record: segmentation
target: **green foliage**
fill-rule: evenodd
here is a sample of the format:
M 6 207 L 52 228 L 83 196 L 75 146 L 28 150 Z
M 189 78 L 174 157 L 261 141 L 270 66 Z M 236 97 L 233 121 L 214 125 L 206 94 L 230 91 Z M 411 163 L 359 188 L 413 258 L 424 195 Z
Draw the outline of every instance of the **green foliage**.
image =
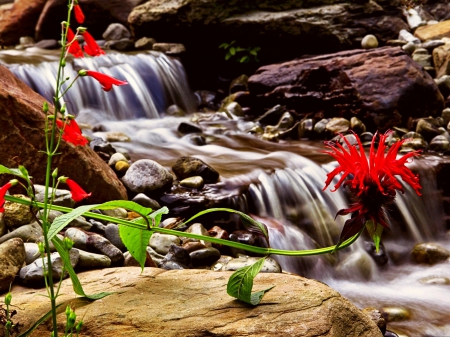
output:
M 383 226 L 371 220 L 368 220 L 365 225 L 371 237 L 375 244 L 376 250 L 378 254 L 381 237 L 383 230 Z
M 262 49 L 259 47 L 249 47 L 245 48 L 235 45 L 236 41 L 234 40 L 229 43 L 223 43 L 218 47 L 221 49 L 225 49 L 226 53 L 225 56 L 225 60 L 235 59 L 234 60 L 240 63 L 259 62 L 259 59 L 257 58 L 258 52 Z
M 227 285 L 227 293 L 231 296 L 236 298 L 246 303 L 253 305 L 258 305 L 262 298 L 265 293 L 273 288 L 273 287 L 268 288 L 264 290 L 252 293 L 253 281 L 256 276 L 260 271 L 265 261 L 265 258 L 262 258 L 252 265 L 245 267 L 239 269 L 231 275 Z
M 26 337 L 30 335 L 37 327 L 51 317 L 53 312 L 51 308 L 45 315 L 44 315 L 39 319 L 28 329 L 24 332 L 17 336 L 20 337 Z M 61 303 L 57 305 L 56 304 L 55 309 L 56 309 L 60 307 L 63 303 Z

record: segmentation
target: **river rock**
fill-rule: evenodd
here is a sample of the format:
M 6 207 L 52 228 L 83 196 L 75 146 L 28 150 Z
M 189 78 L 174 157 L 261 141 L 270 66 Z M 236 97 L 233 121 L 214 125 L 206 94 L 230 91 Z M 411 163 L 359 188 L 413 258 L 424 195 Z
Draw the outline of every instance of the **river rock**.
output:
M 165 255 L 168 253 L 171 246 L 174 245 L 180 246 L 181 242 L 180 238 L 178 236 L 158 233 L 154 233 L 151 237 L 149 241 L 149 246 L 154 249 L 157 253 Z
M 131 37 L 131 35 L 127 27 L 119 23 L 111 23 L 102 35 L 103 39 L 107 41 L 114 40 L 119 40 L 125 38 L 127 39 Z
M 41 227 L 36 221 L 31 224 L 22 226 L 9 233 L 4 235 L 5 236 L 0 237 L 0 244 L 10 239 L 15 238 L 19 238 L 23 240 L 23 242 L 34 242 L 32 243 L 40 242 L 40 239 L 43 235 L 43 231 Z
M 121 219 L 127 219 L 128 217 L 128 213 L 126 209 L 119 207 L 118 208 L 101 210 L 101 213 L 108 216 Z
M 365 280 L 367 281 L 372 279 L 373 272 L 376 268 L 375 264 L 368 253 L 364 252 L 352 252 L 341 261 L 336 268 L 336 272 L 338 276 L 344 277 L 347 279 Z
M 196 124 L 189 122 L 181 122 L 178 127 L 178 132 L 183 135 L 194 133 L 201 133 L 202 131 L 201 127 Z
M 262 301 L 262 305 L 250 308 L 247 304 L 234 300 L 226 294 L 227 281 L 232 272 L 216 272 L 205 270 L 185 270 L 169 271 L 153 268 L 146 268 L 142 271 L 134 267 L 89 271 L 79 274 L 80 281 L 86 293 L 91 294 L 106 290 L 114 293 L 98 301 L 89 302 L 77 308 L 77 317 L 83 317 L 83 334 L 87 336 L 110 337 L 113 331 L 115 337 L 134 336 L 157 336 L 162 330 L 165 337 L 214 335 L 219 336 L 274 337 L 287 336 L 298 337 L 302 336 L 353 337 L 382 337 L 380 330 L 371 320 L 352 304 L 326 285 L 320 282 L 289 274 L 259 274 L 255 279 L 255 289 L 265 289 L 276 285 L 271 291 L 267 292 Z M 46 289 L 32 290 L 16 286 L 13 288 L 14 304 L 21 308 L 14 318 L 23 324 L 25 330 L 29 327 L 48 310 L 48 298 L 36 294 L 46 294 Z M 73 301 L 73 290 L 70 280 L 64 280 L 61 289 L 60 302 Z M 32 334 L 36 337 L 48 337 L 50 326 L 42 323 Z M 62 311 L 58 316 L 58 321 L 65 321 L 65 315 Z M 150 303 L 155 303 L 142 311 L 142 305 Z M 224 309 L 218 321 L 217 309 Z M 127 310 L 123 309 L 124 301 L 127 301 Z
M 210 166 L 201 160 L 197 158 L 193 157 L 181 157 L 172 167 L 173 171 L 179 180 L 194 176 L 200 176 L 204 179 L 205 183 L 216 183 L 219 178 L 219 173 Z
M 424 70 L 402 51 L 393 47 L 384 47 L 366 51 L 360 50 L 345 51 L 333 54 L 301 59 L 283 63 L 264 66 L 258 69 L 255 75 L 249 77 L 249 89 L 254 98 L 254 102 L 266 107 L 273 106 L 274 100 L 302 114 L 322 112 L 326 118 L 340 116 L 345 118 L 358 117 L 369 130 L 375 129 L 384 130 L 400 124 L 406 124 L 409 117 L 438 116 L 444 108 L 444 100 L 436 84 Z M 320 78 L 321 86 L 310 82 L 311 78 Z M 389 90 L 393 87 L 401 87 L 406 90 Z M 405 69 L 410 69 L 406 75 Z M 341 103 L 345 99 L 345 106 Z
M 75 204 L 75 202 L 71 197 L 71 192 L 67 190 L 59 189 L 58 188 L 55 192 L 50 186 L 48 192 L 50 196 L 53 192 L 55 195 L 53 202 L 54 205 L 62 206 L 72 208 L 74 208 Z M 36 201 L 41 202 L 45 201 L 44 200 L 45 192 L 45 186 L 36 184 L 34 184 L 35 191 L 36 193 L 35 198 L 36 196 Z
M 170 246 L 170 247 L 168 252 L 164 258 L 161 263 L 160 268 L 168 270 L 188 269 L 192 267 L 191 260 L 189 253 L 181 247 L 174 244 Z
M 435 137 L 430 141 L 429 146 L 429 150 L 437 152 L 444 152 L 450 150 L 450 143 L 448 139 L 443 135 L 440 135 Z
M 19 238 L 14 238 L 3 242 L 0 246 L 0 294 L 5 292 L 9 290 L 11 284 L 25 261 L 25 249 L 23 241 Z
M 80 268 L 84 270 L 87 269 L 95 269 L 106 268 L 110 267 L 111 263 L 111 259 L 110 258 L 106 256 L 101 254 L 97 254 L 74 248 L 73 250 L 77 250 L 79 254 L 79 258 L 77 266 L 77 268 Z
M 394 322 L 398 322 L 408 320 L 411 318 L 411 313 L 408 309 L 399 307 L 383 307 L 381 311 L 385 316 L 387 323 Z
M 210 265 L 217 261 L 220 258 L 221 254 L 219 250 L 213 247 L 207 247 L 205 248 L 199 249 L 189 253 L 193 266 L 199 266 Z
M 111 266 L 119 266 L 123 265 L 124 257 L 122 253 L 119 248 L 115 247 L 110 241 L 103 237 L 97 234 L 89 234 L 87 242 L 87 247 L 109 257 L 111 260 Z
M 88 236 L 85 232 L 80 230 L 76 228 L 68 228 L 65 232 L 64 236 L 70 239 L 74 242 L 73 247 L 82 250 L 86 250 L 87 248 L 87 244 Z
M 34 220 L 34 216 L 30 211 L 30 206 L 22 204 L 9 201 L 5 201 L 4 206 L 4 213 L 3 220 L 6 225 L 11 228 L 16 228 L 30 223 Z M 26 196 L 22 195 L 14 195 L 14 196 L 24 200 L 31 201 L 31 199 Z
M 440 39 L 444 37 L 450 37 L 450 20 L 447 20 L 433 25 L 427 25 L 420 27 L 419 27 L 415 30 L 414 35 L 423 41 Z
M 186 49 L 184 45 L 179 43 L 154 43 L 152 48 L 153 50 L 162 52 L 169 55 L 173 55 L 180 54 L 186 51 Z
M 135 45 L 134 41 L 128 38 L 122 38 L 124 39 L 107 41 L 104 46 L 105 49 L 108 49 L 120 51 L 130 51 L 134 49 L 134 45 Z M 111 141 L 124 141 L 129 142 L 130 140 L 128 136 L 128 141 L 127 138 L 120 137 L 119 139 L 125 139 L 123 140 L 108 140 Z
M 450 279 L 447 277 L 432 276 L 430 277 L 421 278 L 419 281 L 420 283 L 428 285 L 450 285 Z
M 147 246 L 146 249 L 147 253 L 157 266 L 160 267 L 165 256 L 156 252 L 154 249 L 149 246 Z
M 126 161 L 118 161 L 114 166 L 114 168 L 118 175 L 119 176 L 121 177 L 122 176 L 126 173 L 130 166 L 130 164 Z
M 171 187 L 173 180 L 172 175 L 162 166 L 153 160 L 147 159 L 142 159 L 133 163 L 127 171 L 122 180 L 127 188 L 136 193 L 157 193 L 162 191 Z
M 156 42 L 156 40 L 152 38 L 144 37 L 142 37 L 136 41 L 134 47 L 138 50 L 152 50 L 153 48 L 153 46 Z
M 193 224 L 187 228 L 185 232 L 188 233 L 206 236 L 207 237 L 209 237 L 209 233 L 204 227 L 201 223 L 195 223 Z M 194 241 L 199 241 L 206 247 L 211 247 L 212 243 L 206 240 L 201 240 L 186 238 L 188 239 L 183 240 L 183 242 Z
M 333 135 L 335 135 L 339 133 L 345 133 L 349 130 L 350 126 L 350 122 L 347 119 L 343 118 L 332 118 L 327 124 L 325 129 Z
M 376 37 L 374 35 L 370 34 L 364 37 L 361 42 L 361 47 L 364 49 L 368 49 L 377 48 L 378 46 L 378 41 Z
M 243 256 L 241 257 L 232 259 L 224 265 L 221 270 L 224 271 L 234 271 L 240 268 L 249 266 L 257 262 L 261 258 L 253 257 Z M 282 271 L 281 267 L 277 261 L 269 257 L 265 260 L 261 270 L 262 273 L 281 273 Z
M 3 16 L 0 21 L 0 45 L 14 45 L 20 42 L 20 36 L 34 36 L 35 26 L 47 0 L 19 0 L 14 2 L 13 6 L 9 11 L 8 15 Z
M 122 161 L 126 162 L 128 161 L 124 154 L 117 152 L 113 154 L 112 154 L 108 162 L 108 165 L 112 167 L 116 165 L 117 162 Z
M 155 211 L 156 210 L 160 209 L 161 207 L 158 202 L 150 198 L 144 194 L 142 193 L 140 193 L 136 195 L 132 200 L 133 201 L 144 207 L 150 208 Z
M 45 180 L 45 165 L 41 164 L 46 161 L 46 156 L 35 149 L 41 149 L 45 142 L 44 134 L 45 116 L 41 110 L 45 99 L 19 80 L 4 66 L 0 66 L 0 117 L 0 125 L 2 125 L 2 135 L 4 139 L 0 144 L 0 156 L 2 160 L 2 165 L 13 168 L 17 167 L 16 158 L 21 158 L 23 164 L 33 178 L 34 183 L 42 184 Z M 59 169 L 59 174 L 69 177 L 75 181 L 85 190 L 93 193 L 89 200 L 93 203 L 101 203 L 105 201 L 117 199 L 127 199 L 127 194 L 125 188 L 111 169 L 88 146 L 75 146 L 62 140 L 58 151 L 59 155 L 54 157 L 53 165 Z M 4 175 L 0 175 L 0 185 L 4 184 L 9 178 Z M 63 5 L 67 10 L 67 2 Z M 51 114 L 53 109 L 49 103 Z
M 114 246 L 118 248 L 124 253 L 127 249 L 122 241 L 120 237 L 119 230 L 119 226 L 116 224 L 110 223 L 106 226 L 105 231 L 105 236 Z
M 25 263 L 26 265 L 30 264 L 40 257 L 40 254 L 38 244 L 34 243 L 24 243 L 25 251 Z
M 186 187 L 189 188 L 201 189 L 204 185 L 204 181 L 202 177 L 200 176 L 192 176 L 194 177 L 189 177 L 184 179 L 180 181 L 180 186 Z
M 423 243 L 419 244 L 416 244 L 411 252 L 411 258 L 415 263 L 432 265 L 444 261 L 450 257 L 450 251 L 446 249 L 440 245 L 435 243 Z

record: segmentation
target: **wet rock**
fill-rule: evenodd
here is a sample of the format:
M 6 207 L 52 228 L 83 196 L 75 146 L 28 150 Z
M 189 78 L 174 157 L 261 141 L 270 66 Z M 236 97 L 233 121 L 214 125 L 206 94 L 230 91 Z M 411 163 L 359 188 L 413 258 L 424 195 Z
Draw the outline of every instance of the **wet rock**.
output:
M 419 119 L 419 120 L 416 127 L 416 132 L 422 135 L 425 140 L 429 142 L 430 140 L 439 134 L 438 128 L 434 119 L 430 119 L 428 118 L 426 119 Z
M 193 157 L 181 157 L 172 167 L 173 171 L 179 180 L 194 176 L 200 176 L 204 179 L 205 183 L 216 183 L 219 179 L 219 173 L 210 166 L 201 160 L 197 158 Z
M 430 141 L 428 149 L 432 151 L 439 152 L 444 152 L 450 150 L 450 143 L 448 139 L 445 136 L 441 135 L 440 135 L 435 137 Z
M 419 281 L 420 283 L 428 285 L 450 285 L 450 280 L 448 277 L 444 277 L 433 276 L 429 277 L 421 278 Z
M 366 127 L 362 121 L 356 117 L 352 117 L 350 120 L 350 128 L 358 135 L 363 133 L 366 132 Z
M 105 230 L 106 226 L 106 225 L 101 222 L 97 220 L 91 219 L 89 219 L 89 221 L 92 225 L 91 231 L 99 234 L 104 235 Z
M 411 313 L 408 309 L 399 307 L 383 307 L 381 311 L 385 315 L 387 323 L 395 322 L 399 322 L 409 320 L 411 317 Z
M 416 244 L 410 254 L 412 261 L 419 264 L 424 264 L 433 265 L 437 263 L 442 262 L 450 257 L 450 251 L 438 244 L 432 243 L 422 243 L 420 244 Z
M 185 232 L 188 233 L 201 235 L 209 237 L 209 233 L 204 227 L 201 223 L 195 223 L 190 226 L 189 227 Z M 202 240 L 199 241 L 206 247 L 211 247 L 212 245 L 212 243 L 208 241 Z M 198 241 L 195 239 L 189 239 L 183 241 L 186 242 L 190 240 L 193 240 Z
M 379 250 L 380 251 L 376 252 L 376 248 L 374 242 L 372 241 L 364 241 L 364 247 L 367 253 L 369 253 L 377 265 L 382 266 L 386 265 L 389 261 L 389 258 L 385 248 L 383 244 L 381 243 L 380 242 Z
M 304 138 L 309 138 L 313 137 L 314 133 L 314 123 L 312 119 L 308 118 L 309 119 L 302 120 L 298 126 L 298 137 L 299 139 Z
M 450 121 L 450 108 L 447 108 L 442 111 L 442 117 L 444 121 L 444 125 L 448 125 L 448 124 Z M 449 75 L 449 79 L 450 81 L 450 77 Z M 449 94 L 450 96 L 450 93 Z
M 158 202 L 150 198 L 144 194 L 142 193 L 140 193 L 136 195 L 132 200 L 133 201 L 144 207 L 150 208 L 153 210 L 157 210 L 161 208 L 161 207 Z
M 146 159 L 142 159 L 133 163 L 127 171 L 122 180 L 125 186 L 134 193 L 157 193 L 169 188 L 172 186 L 173 178 L 171 174 L 162 166 L 153 160 Z
M 427 148 L 428 147 L 428 143 L 423 139 L 419 138 L 414 138 L 412 139 L 406 140 L 402 145 L 399 152 L 402 153 L 407 153 L 416 150 L 423 150 Z
M 387 330 L 386 331 L 383 337 L 398 337 L 400 336 L 395 333 L 391 331 Z
M 386 331 L 386 321 L 384 317 L 380 311 L 378 309 L 370 307 L 367 307 L 362 310 L 363 313 L 370 317 L 370 318 L 378 327 L 382 333 L 384 335 Z
M 187 242 L 182 244 L 184 245 L 180 246 L 187 251 L 189 253 L 190 253 L 197 250 L 206 248 L 206 246 L 199 241 L 189 241 Z
M 167 270 L 180 269 L 187 269 L 191 268 L 191 260 L 190 256 L 188 252 L 182 248 L 174 244 L 170 246 L 170 247 L 168 252 L 161 263 L 160 267 Z
M 333 135 L 337 134 L 338 133 L 347 133 L 350 127 L 350 123 L 347 119 L 343 118 L 332 118 L 327 124 L 325 129 Z
M 180 246 L 181 245 L 181 241 L 179 237 L 174 235 L 170 235 L 158 233 L 153 233 L 149 241 L 149 246 L 154 249 L 157 253 L 161 254 L 166 255 L 170 249 L 172 245 Z
M 182 180 L 181 182 L 180 180 L 180 185 L 184 187 L 190 188 L 199 189 L 203 188 L 204 184 L 204 181 L 202 177 L 200 176 L 194 176 Z
M 110 24 L 102 35 L 103 39 L 107 41 L 114 40 L 119 40 L 125 38 L 130 38 L 131 34 L 129 30 L 123 25 L 119 23 L 113 23 L 111 24 Z
M 235 102 L 228 103 L 225 107 L 221 108 L 221 112 L 222 110 L 229 114 L 233 116 L 241 117 L 245 115 L 245 114 L 242 108 L 239 103 Z
M 175 43 L 154 43 L 153 46 L 153 50 L 162 52 L 168 55 L 174 55 L 183 53 L 187 50 L 183 44 Z
M 256 241 L 256 238 L 254 234 L 248 231 L 242 230 L 237 230 L 230 234 L 229 237 L 230 240 L 233 241 L 249 245 L 255 245 Z
M 96 152 L 101 152 L 106 154 L 110 156 L 117 152 L 116 151 L 112 145 L 108 142 L 99 137 L 95 137 L 89 142 L 89 146 Z
M 130 51 L 134 49 L 134 45 L 135 45 L 134 41 L 128 38 L 122 38 L 124 39 L 107 41 L 105 44 L 104 48 L 107 49 L 115 50 L 120 51 Z
M 94 250 L 107 256 L 111 259 L 111 266 L 122 266 L 124 261 L 124 257 L 122 253 L 119 248 L 115 247 L 110 241 L 103 237 L 97 234 L 89 234 L 87 242 L 87 246 L 89 250 Z
M 119 208 L 101 210 L 102 214 L 112 217 L 122 219 L 127 219 L 128 217 L 128 213 L 126 209 L 118 207 Z
M 156 40 L 152 38 L 144 37 L 142 37 L 136 41 L 134 47 L 138 50 L 152 50 L 153 48 L 153 46 L 156 42 Z
M 74 208 L 75 204 L 75 202 L 71 197 L 71 192 L 67 190 L 59 189 L 58 188 L 55 192 L 52 188 L 49 188 L 48 192 L 50 196 L 53 192 L 55 193 L 55 197 L 53 201 L 54 206 L 55 205 L 62 206 L 72 208 Z M 45 186 L 36 184 L 34 186 L 36 193 L 36 201 L 40 202 L 44 202 L 45 190 Z
M 183 135 L 194 133 L 202 133 L 202 131 L 201 127 L 196 124 L 189 122 L 181 122 L 178 127 L 178 132 Z
M 117 132 L 119 131 L 113 132 L 114 131 L 109 131 L 104 134 L 105 140 L 108 142 L 130 142 L 131 140 L 129 136 L 122 132 Z
M 43 230 L 37 222 L 30 223 L 32 224 L 22 226 L 11 232 L 0 237 L 0 244 L 10 239 L 15 238 L 19 238 L 23 240 L 23 242 L 31 242 L 33 243 L 40 242 L 40 239 L 43 235 Z
M 41 40 L 34 45 L 35 48 L 45 49 L 47 50 L 51 50 L 60 48 L 60 45 L 58 41 L 54 39 L 43 39 L 45 40 Z
M 375 264 L 371 258 L 370 255 L 365 252 L 353 252 L 348 255 L 340 262 L 336 268 L 336 272 L 339 276 L 347 279 L 364 280 L 368 281 L 372 279 L 373 272 L 376 267 Z
M 378 46 L 378 42 L 377 38 L 373 35 L 369 34 L 364 37 L 361 42 L 361 47 L 364 49 L 368 49 L 377 48 Z
M 77 266 L 77 268 L 80 268 L 84 270 L 87 269 L 95 269 L 106 268 L 110 267 L 111 263 L 111 259 L 105 255 L 92 253 L 91 252 L 87 252 L 83 250 L 79 250 L 75 248 L 74 250 L 77 250 L 79 254 L 79 258 Z
M 160 267 L 165 257 L 165 256 L 158 253 L 149 246 L 147 246 L 146 250 L 148 255 L 157 266 Z
M 263 125 L 273 125 L 277 124 L 279 120 L 285 112 L 285 108 L 280 105 L 277 105 L 269 109 L 261 116 L 254 121 Z
M 122 176 L 126 173 L 130 166 L 130 164 L 126 161 L 119 161 L 115 164 L 114 168 L 118 175 L 118 176 Z
M 74 243 L 73 247 L 82 250 L 87 250 L 87 245 L 88 235 L 84 232 L 76 228 L 68 228 L 65 232 L 64 236 L 72 240 Z
M 35 261 L 36 259 L 40 257 L 40 253 L 39 251 L 38 244 L 34 243 L 24 243 L 25 251 L 25 264 L 27 265 Z
M 182 139 L 193 145 L 199 146 L 203 146 L 207 144 L 206 139 L 203 135 L 199 134 L 189 134 L 185 136 Z
M 244 74 L 240 76 L 231 81 L 229 90 L 230 94 L 233 93 L 235 93 L 241 91 L 248 91 L 248 76 Z
M 229 237 L 228 233 L 225 230 L 218 226 L 213 226 L 209 231 L 208 229 L 209 236 L 220 239 L 227 240 Z M 222 248 L 222 245 L 213 243 L 213 247 L 220 249 Z
M 220 258 L 221 254 L 219 250 L 213 247 L 206 247 L 192 252 L 189 254 L 193 265 L 196 266 L 210 265 L 215 262 Z
M 128 162 L 128 161 L 124 154 L 118 152 L 113 154 L 112 154 L 109 160 L 108 165 L 112 167 L 114 167 L 115 166 L 117 162 L 121 161 Z
M 240 268 L 248 266 L 253 264 L 257 262 L 260 258 L 244 256 L 238 258 L 234 258 L 224 265 L 221 270 L 226 271 L 234 271 Z M 281 267 L 277 261 L 271 258 L 266 258 L 266 259 L 260 272 L 269 273 L 281 273 L 282 271 Z
M 421 41 L 420 40 L 420 39 L 416 37 L 408 31 L 405 29 L 403 29 L 399 31 L 399 33 L 398 38 L 407 42 L 411 42 L 417 45 L 419 45 Z
M 34 220 L 34 216 L 30 211 L 30 207 L 31 206 L 8 201 L 5 201 L 4 206 L 4 211 L 3 220 L 6 225 L 11 228 L 15 228 L 19 227 L 23 225 L 30 224 Z M 23 195 L 14 195 L 14 196 L 25 200 L 31 201 L 31 199 Z
M 322 135 L 326 130 L 326 125 L 329 123 L 330 119 L 324 119 L 326 118 L 322 119 L 314 125 L 314 130 L 318 135 Z
M 10 286 L 14 280 L 15 277 L 24 263 L 25 261 L 25 251 L 24 242 L 19 238 L 14 238 L 3 242 L 0 246 L 0 293 L 3 293 L 9 290 Z
M 127 251 L 127 249 L 122 241 L 120 237 L 119 230 L 119 226 L 116 224 L 110 223 L 106 226 L 105 231 L 105 236 L 114 246 L 118 248 L 123 252 Z
M 37 259 L 32 263 L 20 269 L 19 276 L 21 281 L 25 284 L 29 286 L 36 287 L 41 287 L 44 281 L 43 260 L 41 259 Z M 51 254 L 51 258 L 53 277 L 54 281 L 58 281 L 61 277 L 65 278 L 69 276 L 67 270 L 62 276 L 64 263 L 59 254 L 56 252 Z M 71 266 L 74 267 L 77 265 L 79 258 L 79 251 L 74 249 L 69 250 L 69 255 Z M 47 269 L 47 259 L 44 259 L 46 267 Z

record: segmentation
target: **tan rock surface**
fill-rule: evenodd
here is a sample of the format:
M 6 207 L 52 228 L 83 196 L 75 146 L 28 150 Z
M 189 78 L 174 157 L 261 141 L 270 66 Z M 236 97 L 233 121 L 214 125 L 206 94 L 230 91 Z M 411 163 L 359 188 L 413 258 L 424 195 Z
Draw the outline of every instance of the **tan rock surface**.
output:
M 142 275 L 137 267 L 105 269 L 78 274 L 86 292 L 114 291 L 114 294 L 92 303 L 75 300 L 69 279 L 64 281 L 59 302 L 70 303 L 76 308 L 77 316 L 84 318 L 82 336 L 122 336 L 145 337 L 158 336 L 173 337 L 226 336 L 231 337 L 250 336 L 267 337 L 271 336 L 308 337 L 331 336 L 350 337 L 382 337 L 381 332 L 371 320 L 349 302 L 323 283 L 288 274 L 259 274 L 255 280 L 255 290 L 261 290 L 276 285 L 273 289 L 267 293 L 260 306 L 254 307 L 239 302 L 226 294 L 226 285 L 230 272 L 214 272 L 206 270 L 176 270 L 169 271 L 146 267 Z M 14 286 L 13 291 L 13 302 L 19 309 L 15 319 L 27 327 L 49 309 L 47 299 L 37 294 L 44 294 L 44 289 L 35 290 Z M 32 336 L 48 336 L 49 323 L 39 328 Z M 65 305 L 62 305 L 59 320 L 63 321 Z
M 42 111 L 42 106 L 45 99 L 19 80 L 5 67 L 0 64 L 0 123 L 1 127 L 0 140 L 0 156 L 2 165 L 12 168 L 16 168 L 20 165 L 24 165 L 33 177 L 33 183 L 44 184 L 46 156 L 39 152 L 45 149 L 44 131 L 44 115 Z M 110 167 L 92 150 L 87 146 L 75 146 L 62 141 L 59 151 L 60 155 L 54 157 L 54 167 L 59 167 L 59 174 L 67 176 L 74 180 L 88 192 L 92 192 L 92 196 L 87 200 L 91 203 L 99 203 L 110 200 L 119 199 L 127 199 L 127 194 L 125 188 Z M 5 175 L 0 175 L 0 186 L 12 178 Z M 17 188 L 12 192 L 24 193 L 23 189 Z
M 420 39 L 420 40 L 424 41 L 436 39 L 440 39 L 444 37 L 450 37 L 450 20 L 445 20 L 447 21 L 443 21 L 436 24 L 423 26 L 419 27 L 415 30 L 414 35 Z

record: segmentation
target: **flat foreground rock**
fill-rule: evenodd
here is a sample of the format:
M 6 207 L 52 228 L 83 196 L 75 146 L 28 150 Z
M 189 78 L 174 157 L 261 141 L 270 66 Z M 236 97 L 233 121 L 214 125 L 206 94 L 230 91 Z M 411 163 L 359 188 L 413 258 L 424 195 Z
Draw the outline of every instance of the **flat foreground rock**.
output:
M 274 336 L 331 337 L 335 336 L 346 337 L 382 337 L 381 331 L 360 310 L 323 283 L 289 274 L 259 274 L 255 280 L 254 290 L 260 290 L 275 286 L 272 290 L 268 292 L 259 306 L 253 307 L 235 300 L 226 294 L 226 285 L 231 272 L 216 272 L 205 270 L 173 270 L 169 271 L 153 268 L 146 268 L 142 274 L 139 267 L 124 267 L 85 272 L 79 275 L 85 291 L 90 294 L 107 290 L 115 293 L 93 303 L 75 299 L 69 279 L 63 282 L 59 303 L 64 302 L 60 310 L 59 320 L 62 332 L 65 306 L 70 303 L 76 309 L 77 317 L 83 317 L 83 336 L 160 336 L 173 337 L 226 336 L 233 337 L 246 336 L 265 337 Z M 19 308 L 15 320 L 28 327 L 50 308 L 46 298 L 37 295 L 46 293 L 44 289 L 36 290 L 16 286 L 12 289 L 13 297 L 13 304 Z M 49 323 L 41 325 L 32 336 L 48 336 L 50 327 Z

